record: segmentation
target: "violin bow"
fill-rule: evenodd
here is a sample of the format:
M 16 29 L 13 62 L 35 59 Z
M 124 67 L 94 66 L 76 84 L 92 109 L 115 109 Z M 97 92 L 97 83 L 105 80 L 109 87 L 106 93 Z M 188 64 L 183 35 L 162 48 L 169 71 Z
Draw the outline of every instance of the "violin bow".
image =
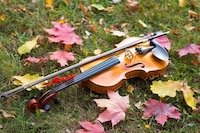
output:
M 89 59 L 78 63 L 63 69 L 48 75 L 40 79 L 28 84 L 21 86 L 20 86 L 16 88 L 3 93 L 3 94 L 0 95 L 1 97 L 8 98 L 14 95 L 35 85 L 47 80 L 64 73 L 75 68 L 79 67 L 96 60 L 101 58 L 112 54 L 121 50 L 123 50 L 127 48 L 131 47 L 144 42 L 150 41 L 156 38 L 164 35 L 169 34 L 169 30 L 168 32 L 157 31 L 159 32 L 154 32 L 149 35 L 142 37 L 142 38 L 128 44 L 124 46 L 117 48 L 115 48 L 109 51 L 103 53 L 99 55 L 93 57 Z

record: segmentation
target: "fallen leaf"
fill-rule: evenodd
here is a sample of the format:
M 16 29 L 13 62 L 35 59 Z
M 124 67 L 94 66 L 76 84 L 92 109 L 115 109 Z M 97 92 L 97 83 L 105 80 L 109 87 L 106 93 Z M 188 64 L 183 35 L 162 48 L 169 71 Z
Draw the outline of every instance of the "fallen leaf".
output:
M 0 129 L 3 129 L 3 127 L 0 123 Z
M 114 2 L 112 3 L 118 3 L 122 1 L 120 0 L 111 0 Z
M 74 55 L 72 54 L 74 53 L 63 51 L 65 50 L 60 50 L 62 51 L 57 51 L 52 53 L 50 56 L 50 60 L 57 60 L 58 64 L 59 62 L 61 66 L 64 66 L 69 64 L 66 62 L 70 61 L 74 61 L 75 59 Z
M 164 125 L 168 118 L 180 119 L 180 115 L 182 114 L 179 113 L 177 108 L 173 106 L 170 106 L 170 105 L 154 99 L 149 99 L 148 101 L 144 103 L 147 106 L 144 109 L 143 118 L 148 118 L 152 116 L 156 116 L 155 117 L 156 120 L 159 124 Z
M 79 3 L 79 7 L 83 12 L 84 10 L 84 13 L 88 12 L 89 8 L 85 6 L 81 3 Z
M 179 81 L 175 81 L 169 80 L 165 82 L 161 81 L 153 81 L 152 85 L 150 87 L 151 91 L 155 94 L 158 94 L 159 97 L 163 98 L 167 96 L 174 97 L 176 96 L 176 91 L 182 91 L 183 93 L 183 95 L 187 105 L 191 107 L 193 109 L 197 108 L 196 107 L 196 99 L 193 97 L 194 93 L 190 88 L 191 87 L 187 85 L 187 83 Z
M 127 92 L 131 93 L 136 89 L 131 85 L 129 85 L 127 88 Z
M 170 34 L 180 34 L 180 29 L 172 29 L 170 32 Z
M 155 39 L 155 40 L 165 48 L 169 51 L 171 48 L 171 43 L 169 39 L 165 36 L 162 36 Z
M 185 7 L 187 5 L 187 1 L 185 0 L 179 0 L 179 6 L 181 7 Z
M 112 34 L 112 35 L 120 37 L 123 37 L 124 36 L 125 38 L 126 34 L 125 33 L 117 30 L 111 30 Z
M 113 11 L 114 7 L 115 6 L 110 6 L 112 7 L 106 7 L 108 8 L 104 9 L 104 11 L 111 12 Z
M 135 0 L 127 0 L 127 2 L 125 4 L 128 8 L 130 12 L 132 12 L 136 11 L 140 9 L 140 5 L 139 2 L 138 2 Z
M 144 126 L 146 127 L 144 128 L 150 129 L 150 125 L 148 124 Z
M 105 7 L 102 6 L 104 5 L 99 4 L 91 4 L 91 7 L 96 8 L 96 9 L 101 11 L 106 9 L 105 8 Z
M 9 0 L 2 0 L 0 1 L 4 4 L 10 4 L 12 2 Z
M 94 52 L 94 55 L 98 55 L 102 53 L 102 50 L 101 49 L 98 49 L 94 50 L 93 54 Z
M 100 19 L 99 20 L 99 24 L 102 25 L 103 25 L 104 19 L 102 18 Z
M 78 123 L 85 129 L 80 129 L 75 131 L 75 133 L 105 133 L 104 128 L 98 120 L 95 120 L 94 124 L 93 122 L 83 121 Z
M 144 103 L 140 101 L 137 103 L 133 105 L 139 109 L 143 109 L 143 107 Z
M 52 9 L 53 8 L 54 0 L 45 0 L 45 5 L 43 5 L 47 8 L 51 8 Z
M 15 118 L 15 116 L 11 114 L 9 114 L 5 111 L 4 110 L 0 110 L 1 114 L 2 112 L 3 117 L 8 118 Z
M 153 81 L 151 87 L 150 85 L 150 89 L 154 94 L 158 94 L 159 97 L 164 98 L 166 96 L 175 97 L 176 95 L 176 91 L 180 91 L 181 87 L 182 87 L 182 83 L 178 82 L 180 81 L 175 81 L 169 80 L 167 82 L 159 81 Z
M 51 80 L 44 84 L 44 85 L 48 86 L 62 82 L 69 80 L 75 77 L 77 75 L 74 74 L 69 75 L 64 77 L 55 77 Z
M 197 100 L 193 97 L 194 93 L 190 88 L 191 87 L 186 84 L 188 83 L 183 83 L 181 90 L 183 93 L 184 98 L 188 106 L 190 106 L 194 111 L 196 108 L 196 106 Z
M 96 32 L 97 30 L 97 26 L 96 25 L 92 23 L 90 26 L 90 28 L 92 32 Z
M 18 53 L 21 55 L 28 53 L 30 53 L 31 50 L 37 47 L 37 40 L 39 37 L 38 35 L 37 37 L 33 39 L 30 41 L 25 42 L 25 44 L 24 44 L 18 48 Z
M 35 3 L 39 1 L 40 0 L 31 0 L 32 3 Z
M 188 10 L 189 16 L 191 18 L 199 18 L 200 15 L 196 12 L 191 10 Z
M 116 92 L 115 92 L 108 90 L 108 95 L 109 99 L 94 99 L 94 100 L 100 108 L 101 107 L 106 107 L 107 109 L 103 112 L 101 113 L 97 119 L 101 122 L 111 121 L 112 123 L 112 127 L 118 123 L 122 120 L 125 120 L 125 113 L 126 111 L 129 107 L 130 106 L 129 101 L 129 97 L 128 95 L 123 97 L 119 95 L 118 91 Z
M 48 29 L 43 29 L 49 34 L 54 36 L 52 37 L 48 37 L 49 40 L 53 42 L 57 42 L 56 43 L 60 42 L 67 45 L 71 45 L 75 43 L 81 45 L 83 45 L 82 40 L 74 31 L 75 29 L 72 27 L 67 23 L 52 22 L 52 23 L 54 26 L 54 28 Z
M 147 26 L 142 20 L 138 20 L 138 21 L 142 26 L 146 28 Z
M 33 82 L 42 78 L 43 77 L 38 75 L 40 74 L 29 75 L 31 74 L 27 74 L 23 76 L 15 76 L 11 77 L 13 78 L 13 84 L 18 85 L 25 85 Z M 36 89 L 41 90 L 45 87 L 44 84 L 46 82 L 41 82 L 43 83 L 40 83 L 32 87 L 27 89 L 29 91 L 33 89 L 34 88 L 38 88 Z
M 199 55 L 200 53 L 200 45 L 194 44 L 189 44 L 184 47 L 178 50 L 177 51 L 180 57 L 184 56 L 188 54 L 194 54 Z
M 5 14 L 1 14 L 0 16 L 0 20 L 3 21 L 7 20 L 6 19 L 6 18 Z
M 28 62 L 34 63 L 38 63 L 48 60 L 48 58 L 46 57 L 34 58 L 36 57 L 29 57 L 23 60 L 25 60 L 25 63 L 30 63 Z
M 189 31 L 193 30 L 195 27 L 190 24 L 188 24 L 184 26 L 185 29 Z

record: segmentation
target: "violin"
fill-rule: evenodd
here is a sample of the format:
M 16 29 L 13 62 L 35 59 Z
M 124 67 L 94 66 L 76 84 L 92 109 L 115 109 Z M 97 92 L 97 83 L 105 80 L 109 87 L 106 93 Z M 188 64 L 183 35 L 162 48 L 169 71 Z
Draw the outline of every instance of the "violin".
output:
M 168 56 L 166 60 L 164 60 L 160 59 L 154 55 L 151 51 L 154 47 L 152 43 L 155 45 L 155 41 L 151 41 L 153 42 L 145 42 L 132 47 L 127 49 L 123 52 L 118 55 L 117 57 L 120 62 L 120 63 L 111 68 L 104 71 L 88 79 L 81 82 L 81 86 L 88 88 L 94 91 L 102 94 L 106 94 L 108 90 L 116 91 L 118 89 L 122 86 L 123 86 L 126 80 L 131 78 L 138 77 L 139 77 L 145 80 L 148 79 L 152 79 L 165 73 L 167 65 L 168 65 Z M 85 73 L 84 72 L 110 57 L 112 57 L 112 54 L 111 56 L 105 57 L 82 66 L 80 68 L 81 73 Z M 135 37 L 130 37 L 120 43 L 115 45 L 117 48 L 121 47 L 131 41 L 139 39 Z M 165 51 L 165 49 L 164 48 L 160 49 L 160 48 L 157 50 Z M 158 51 L 158 55 L 159 55 L 164 52 L 162 52 Z M 157 46 L 161 47 L 161 45 L 159 45 L 156 41 Z
M 140 77 L 144 79 L 160 76 L 164 74 L 166 70 L 168 63 L 169 56 L 167 50 L 164 48 L 157 42 L 153 39 L 167 34 L 170 32 L 156 32 L 141 38 L 131 37 L 124 40 L 118 44 L 115 45 L 116 48 L 106 52 L 94 57 L 89 57 L 85 59 L 79 63 L 59 71 L 46 76 L 44 78 L 29 84 L 22 86 L 1 94 L 1 97 L 7 98 L 28 88 L 41 82 L 77 67 L 80 69 L 80 74 L 73 76 L 68 80 L 45 92 L 42 96 L 37 99 L 33 98 L 28 102 L 27 107 L 31 112 L 35 112 L 36 110 L 42 108 L 48 111 L 50 108 L 49 102 L 53 100 L 55 104 L 59 103 L 58 97 L 56 99 L 56 94 L 60 91 L 70 86 L 78 83 L 83 86 L 88 88 L 96 92 L 104 94 L 109 90 L 115 91 L 120 88 L 124 84 L 127 79 L 135 77 Z

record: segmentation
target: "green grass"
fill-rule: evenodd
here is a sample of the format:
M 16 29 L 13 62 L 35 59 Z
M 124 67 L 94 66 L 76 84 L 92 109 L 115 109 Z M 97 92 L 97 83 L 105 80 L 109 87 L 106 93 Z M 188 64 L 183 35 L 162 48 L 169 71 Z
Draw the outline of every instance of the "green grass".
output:
M 185 80 L 193 88 L 200 88 L 199 79 L 200 73 L 200 68 L 191 64 L 191 60 L 198 60 L 194 55 L 188 55 L 179 59 L 176 51 L 189 43 L 200 44 L 199 27 L 200 23 L 199 18 L 189 21 L 188 9 L 200 13 L 199 8 L 189 3 L 186 7 L 182 8 L 178 6 L 178 1 L 172 0 L 158 1 L 160 0 L 150 1 L 138 0 L 140 3 L 140 11 L 130 12 L 124 4 L 125 0 L 117 4 L 113 4 L 111 0 L 96 2 L 93 0 L 80 1 L 85 6 L 89 6 L 93 3 L 99 3 L 106 7 L 114 6 L 113 12 L 89 11 L 89 15 L 84 13 L 78 6 L 79 1 L 73 0 L 67 5 L 61 0 L 56 0 L 53 10 L 44 8 L 44 0 L 34 3 L 21 0 L 13 0 L 11 4 L 5 5 L 0 2 L 0 14 L 6 14 L 6 21 L 0 21 L 0 41 L 3 45 L 0 48 L 0 93 L 10 90 L 16 87 L 11 82 L 11 77 L 15 75 L 23 75 L 27 73 L 45 75 L 49 74 L 62 69 L 56 62 L 52 61 L 41 64 L 32 64 L 29 66 L 23 66 L 22 60 L 30 55 L 32 56 L 39 57 L 53 51 L 60 49 L 60 47 L 45 41 L 41 44 L 39 48 L 34 50 L 29 54 L 21 56 L 17 53 L 17 48 L 38 35 L 48 36 L 42 28 L 52 28 L 51 21 L 57 21 L 63 16 L 69 24 L 76 28 L 76 33 L 84 40 L 84 45 L 80 47 L 76 46 L 72 49 L 77 59 L 75 62 L 71 62 L 70 66 L 88 56 L 92 56 L 95 49 L 101 49 L 105 52 L 113 48 L 113 45 L 124 39 L 104 33 L 104 27 L 108 28 L 119 25 L 123 23 L 129 23 L 126 27 L 129 32 L 129 36 L 136 36 L 160 30 L 165 31 L 176 30 L 180 30 L 179 34 L 170 34 L 166 36 L 172 41 L 170 53 L 170 59 L 173 64 L 169 64 L 166 73 L 168 77 L 162 77 L 155 80 Z M 61 100 L 61 105 L 56 105 L 52 104 L 52 109 L 48 112 L 42 113 L 38 116 L 27 111 L 26 106 L 29 99 L 34 95 L 39 96 L 39 92 L 21 92 L 19 98 L 12 100 L 12 108 L 8 107 L 8 104 L 5 99 L 0 98 L 0 108 L 8 112 L 15 111 L 17 118 L 5 118 L 0 114 L 0 125 L 3 126 L 0 132 L 5 133 L 10 133 L 14 132 L 21 133 L 33 133 L 38 132 L 42 133 L 46 132 L 51 133 L 63 133 L 67 130 L 73 131 L 82 127 L 77 122 L 85 120 L 94 121 L 102 110 L 96 104 L 92 98 L 106 97 L 106 95 L 97 95 L 76 85 L 60 92 L 58 96 Z M 180 120 L 170 119 L 166 122 L 164 126 L 157 124 L 154 118 L 150 118 L 146 121 L 141 118 L 143 112 L 135 107 L 134 104 L 140 101 L 144 102 L 151 98 L 160 99 L 157 95 L 152 94 L 149 88 L 151 81 L 144 81 L 140 79 L 131 79 L 123 86 L 119 90 L 120 95 L 127 95 L 126 87 L 131 84 L 137 89 L 130 95 L 131 107 L 128 112 L 134 112 L 135 115 L 127 114 L 126 119 L 118 124 L 112 129 L 110 122 L 102 123 L 108 132 L 118 133 L 125 132 L 161 132 L 165 133 L 170 132 L 188 132 L 190 133 L 200 131 L 200 124 L 198 120 L 200 114 L 194 114 L 190 108 L 185 103 L 181 93 L 178 93 L 175 98 L 170 98 L 166 101 L 179 108 L 182 115 Z M 184 26 L 190 23 L 197 28 L 191 31 L 187 31 Z M 33 14 L 30 14 L 19 9 L 18 4 L 25 6 L 24 7 Z M 89 39 L 83 39 L 86 30 L 92 33 Z M 91 22 L 96 25 L 97 29 L 94 33 L 89 26 Z M 148 26 L 145 28 L 138 23 L 138 19 L 144 21 Z M 104 19 L 103 25 L 98 24 L 100 18 Z M 149 130 L 144 127 L 147 124 L 151 125 Z M 195 98 L 200 98 L 199 94 L 195 93 Z M 77 69 L 71 72 L 78 73 Z M 87 21 L 88 16 L 92 22 Z M 88 51 L 87 55 L 82 51 Z M 82 22 L 82 25 L 75 24 Z M 122 31 L 124 29 L 118 28 Z

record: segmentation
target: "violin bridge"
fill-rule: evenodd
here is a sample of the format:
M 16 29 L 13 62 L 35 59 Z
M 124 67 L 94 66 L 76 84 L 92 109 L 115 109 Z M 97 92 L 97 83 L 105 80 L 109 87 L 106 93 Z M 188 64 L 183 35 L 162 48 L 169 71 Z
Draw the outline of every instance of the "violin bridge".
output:
M 130 50 L 126 49 L 125 52 L 125 58 L 124 56 L 125 61 L 130 62 L 133 58 L 134 55 L 133 54 Z

